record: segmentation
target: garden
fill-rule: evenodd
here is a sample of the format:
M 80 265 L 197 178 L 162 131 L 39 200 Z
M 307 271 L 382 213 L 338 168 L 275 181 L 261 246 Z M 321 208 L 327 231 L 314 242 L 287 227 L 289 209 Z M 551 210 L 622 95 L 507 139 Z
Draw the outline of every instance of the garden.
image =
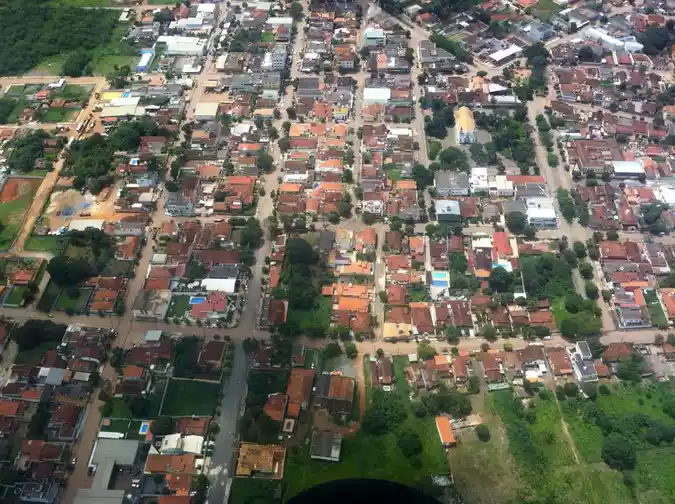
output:
M 164 399 L 161 408 L 161 414 L 164 416 L 212 416 L 218 404 L 221 387 L 220 383 L 181 379 L 171 379 L 168 384 Z

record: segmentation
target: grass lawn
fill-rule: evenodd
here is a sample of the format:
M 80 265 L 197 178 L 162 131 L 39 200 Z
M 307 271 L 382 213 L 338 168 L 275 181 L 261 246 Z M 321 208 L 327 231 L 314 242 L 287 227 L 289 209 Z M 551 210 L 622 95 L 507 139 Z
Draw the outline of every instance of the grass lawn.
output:
M 568 313 L 565 307 L 565 299 L 562 297 L 553 300 L 551 304 L 551 310 L 554 316 L 555 321 L 557 326 L 559 327 L 563 320 L 567 319 Z
M 353 436 L 344 436 L 342 446 L 340 463 L 325 462 L 309 459 L 309 443 L 298 452 L 287 455 L 285 474 L 285 486 L 283 500 L 286 501 L 305 489 L 330 480 L 349 478 L 369 478 L 390 480 L 413 486 L 421 479 L 430 475 L 447 474 L 449 470 L 447 458 L 439 443 L 433 417 L 417 418 L 410 410 L 407 382 L 402 379 L 407 358 L 403 357 L 394 359 L 394 368 L 397 379 L 397 390 L 408 410 L 408 416 L 401 428 L 411 428 L 419 434 L 423 444 L 423 450 L 420 455 L 421 467 L 413 467 L 410 462 L 401 452 L 396 443 L 396 436 L 393 432 L 380 436 L 373 436 L 361 430 Z
M 69 100 L 84 101 L 88 100 L 88 99 L 91 94 L 92 90 L 92 86 L 83 86 L 71 84 L 68 84 L 65 88 L 54 95 L 54 98 L 66 99 Z
M 27 103 L 23 98 L 19 98 L 18 101 L 7 118 L 7 124 L 16 124 L 19 120 L 23 111 L 26 107 Z
M 659 327 L 667 327 L 668 321 L 662 308 L 659 302 L 655 290 L 645 291 L 645 300 L 648 304 L 648 308 L 652 325 Z
M 102 422 L 100 428 L 101 431 L 108 432 L 116 432 L 125 433 L 129 426 L 130 420 L 124 418 L 120 418 L 113 417 L 104 419 L 108 422 Z
M 129 32 L 129 24 L 122 23 L 117 25 L 113 31 L 109 43 L 105 46 L 94 51 L 94 54 L 91 63 L 92 73 L 96 75 L 106 75 L 114 71 L 115 66 L 120 67 L 126 65 L 133 66 L 138 59 L 138 50 L 134 49 L 125 42 L 120 39 Z
M 314 369 L 316 373 L 320 373 L 322 369 L 321 356 L 320 351 L 310 348 L 304 350 L 305 362 L 304 368 L 309 369 Z
M 665 447 L 639 453 L 637 466 L 635 472 L 639 498 L 639 502 L 646 503 L 663 503 L 663 504 L 675 502 L 675 473 L 672 471 L 675 466 L 675 453 L 671 447 Z
M 28 73 L 34 74 L 53 75 L 62 75 L 62 69 L 64 64 L 68 57 L 67 53 L 57 55 L 53 56 L 46 59 L 41 62 Z
M 23 286 L 17 286 L 13 287 L 10 293 L 6 298 L 4 302 L 7 305 L 12 305 L 17 306 L 21 304 L 23 300 L 23 295 L 27 290 L 27 288 Z
M 22 96 L 24 95 L 26 86 L 24 85 L 20 85 L 17 84 L 13 85 L 9 86 L 11 87 L 6 88 L 4 96 L 9 97 L 17 98 Z
M 316 323 L 322 325 L 327 330 L 330 323 L 330 315 L 332 308 L 332 301 L 330 297 L 324 296 L 319 296 L 315 302 L 315 308 L 311 310 L 305 310 L 289 309 L 288 314 L 288 322 L 293 321 L 302 329 L 306 328 L 308 323 L 311 324 Z
M 76 313 L 84 310 L 90 297 L 91 289 L 85 288 L 78 289 L 78 296 L 75 298 L 70 298 L 67 294 L 65 290 L 62 290 L 53 308 L 56 310 L 60 310 L 64 311 L 70 309 L 74 310 Z
M 190 308 L 190 295 L 177 295 L 172 297 L 169 307 L 167 311 L 167 317 L 183 317 Z
M 0 203 L 0 221 L 4 226 L 0 231 L 0 250 L 4 251 L 9 249 L 16 238 L 20 231 L 20 226 L 26 212 L 32 203 L 37 187 L 36 187 L 21 197 L 5 203 Z
M 134 265 L 133 261 L 127 261 L 112 259 L 105 266 L 105 267 L 100 275 L 107 276 L 127 276 L 132 270 Z
M 20 352 L 17 354 L 15 359 L 14 364 L 23 364 L 38 365 L 46 352 L 57 347 L 59 342 L 51 341 L 42 342 L 42 343 L 33 349 Z
M 62 252 L 67 244 L 67 239 L 55 235 L 39 236 L 35 236 L 33 235 L 28 238 L 25 245 L 25 249 L 31 251 L 35 251 L 48 252 L 57 255 Z
M 162 408 L 161 414 L 171 416 L 211 416 L 217 404 L 220 388 L 220 384 L 190 380 L 180 380 L 172 379 L 169 383 Z
M 79 112 L 79 109 L 61 108 L 52 107 L 43 115 L 40 120 L 45 123 L 50 123 L 71 122 L 76 116 Z

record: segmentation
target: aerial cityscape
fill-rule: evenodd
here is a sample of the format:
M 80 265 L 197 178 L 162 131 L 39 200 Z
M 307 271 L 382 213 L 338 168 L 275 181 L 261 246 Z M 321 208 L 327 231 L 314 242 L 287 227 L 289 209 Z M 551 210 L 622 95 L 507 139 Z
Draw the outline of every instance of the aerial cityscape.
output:
M 675 0 L 440 0 L 316 1 L 16 0 L 0 2 L 0 405 L 0 503 L 5 504 L 283 504 L 331 482 L 387 479 L 445 504 L 664 504 L 675 500 Z

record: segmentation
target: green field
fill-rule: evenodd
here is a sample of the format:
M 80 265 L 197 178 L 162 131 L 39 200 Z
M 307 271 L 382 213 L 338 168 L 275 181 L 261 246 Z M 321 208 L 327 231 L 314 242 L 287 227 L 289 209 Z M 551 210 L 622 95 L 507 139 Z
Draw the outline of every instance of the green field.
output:
M 393 431 L 377 437 L 360 430 L 353 436 L 344 436 L 339 463 L 326 462 L 309 459 L 309 443 L 296 453 L 288 453 L 284 479 L 285 485 L 283 500 L 288 500 L 307 488 L 330 480 L 348 478 L 364 478 L 385 479 L 413 486 L 429 475 L 448 474 L 449 468 L 447 458 L 440 444 L 433 417 L 418 418 L 411 412 L 408 386 L 404 376 L 404 367 L 407 363 L 407 357 L 394 357 L 394 369 L 397 380 L 397 390 L 408 411 L 408 416 L 400 428 L 409 428 L 418 433 L 423 445 L 419 466 L 413 466 L 397 446 L 396 435 Z
M 6 298 L 4 304 L 17 306 L 21 304 L 23 300 L 23 294 L 27 291 L 26 287 L 21 286 L 13 287 L 10 293 Z
M 330 316 L 332 308 L 332 301 L 330 297 L 324 296 L 319 296 L 315 301 L 315 308 L 311 310 L 301 310 L 289 308 L 288 313 L 288 322 L 293 322 L 303 329 L 309 325 L 317 325 L 323 327 L 327 331 L 330 324 Z
M 235 478 L 232 483 L 230 495 L 228 503 L 233 504 L 266 503 L 276 502 L 279 500 L 274 498 L 275 494 L 282 494 L 283 483 L 279 481 L 266 480 L 261 478 Z
M 48 123 L 54 123 L 69 122 L 73 121 L 79 112 L 80 111 L 76 109 L 66 108 L 57 108 L 51 107 L 48 111 L 44 113 L 40 119 L 41 122 Z
M 167 317 L 171 318 L 174 317 L 183 317 L 190 309 L 190 295 L 176 295 L 171 297 L 171 300 L 167 312 Z
M 67 244 L 67 240 L 65 238 L 54 235 L 39 236 L 33 235 L 28 238 L 25 244 L 25 249 L 31 251 L 47 252 L 56 255 L 60 254 L 64 249 Z
M 553 0 L 539 0 L 532 8 L 532 14 L 540 19 L 544 21 L 548 21 L 559 12 L 562 10 L 560 6 L 554 3 Z
M 84 86 L 72 84 L 68 84 L 64 89 L 53 95 L 53 98 L 63 99 L 67 100 L 76 101 L 87 101 L 91 94 L 93 87 L 91 86 Z
M 121 40 L 129 31 L 129 23 L 118 24 L 113 31 L 109 43 L 95 51 L 91 62 L 92 68 L 92 72 L 96 75 L 106 75 L 114 71 L 115 66 L 121 67 L 125 65 L 133 66 L 138 59 L 138 50 L 131 47 L 128 43 Z
M 62 290 L 53 308 L 56 310 L 60 310 L 64 311 L 68 310 L 72 310 L 76 313 L 82 312 L 86 307 L 92 290 L 88 288 L 80 288 L 78 291 L 78 296 L 74 298 L 69 297 L 65 289 Z
M 645 291 L 645 301 L 647 302 L 652 326 L 663 327 L 668 327 L 668 321 L 659 301 L 655 291 L 654 290 Z
M 102 276 L 122 276 L 126 277 L 130 274 L 133 269 L 134 264 L 133 261 L 127 261 L 112 259 L 106 263 L 105 267 L 101 273 Z
M 0 230 L 0 251 L 5 251 L 9 249 L 19 233 L 24 216 L 26 212 L 31 206 L 35 193 L 38 187 L 34 185 L 33 189 L 19 198 L 5 203 L 0 203 L 0 223 L 2 223 Z
M 182 380 L 172 379 L 169 383 L 162 407 L 161 414 L 167 416 L 209 416 L 213 414 L 218 402 L 218 397 L 221 387 L 219 383 L 206 382 L 191 380 Z

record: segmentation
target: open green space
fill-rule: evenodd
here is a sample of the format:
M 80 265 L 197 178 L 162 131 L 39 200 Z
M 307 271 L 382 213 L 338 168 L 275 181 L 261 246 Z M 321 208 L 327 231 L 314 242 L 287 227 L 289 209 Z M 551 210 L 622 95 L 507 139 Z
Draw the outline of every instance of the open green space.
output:
M 91 62 L 91 69 L 94 74 L 99 75 L 106 75 L 114 71 L 115 67 L 121 67 L 125 65 L 133 66 L 138 59 L 139 50 L 126 41 L 121 39 L 129 32 L 129 24 L 119 24 L 113 29 L 108 43 L 94 50 Z
M 661 305 L 659 301 L 655 290 L 646 290 L 644 296 L 647 303 L 649 313 L 652 326 L 663 327 L 668 327 L 668 321 Z
M 125 434 L 125 439 L 136 439 L 141 440 L 145 439 L 145 435 L 139 434 L 139 432 L 142 422 L 141 420 L 131 420 L 127 418 L 114 418 L 107 418 L 101 423 L 100 430 L 106 432 L 116 432 Z M 108 426 L 104 424 L 108 422 Z
M 78 114 L 79 110 L 70 108 L 59 108 L 53 107 L 48 110 L 41 116 L 40 121 L 46 123 L 54 123 L 69 122 L 73 121 Z
M 278 498 L 282 493 L 283 483 L 280 481 L 275 481 L 258 478 L 235 478 L 232 483 L 229 500 L 229 504 L 240 504 L 278 502 Z
M 167 312 L 167 317 L 171 318 L 174 317 L 183 317 L 187 312 L 190 308 L 190 295 L 176 295 L 171 297 L 171 300 Z
M 314 308 L 306 310 L 289 308 L 288 315 L 288 322 L 295 324 L 305 332 L 309 328 L 320 327 L 326 332 L 330 324 L 330 316 L 332 309 L 332 302 L 330 297 L 321 296 L 316 298 L 316 304 Z
M 83 312 L 87 305 L 92 290 L 88 288 L 79 288 L 77 291 L 77 296 L 71 297 L 67 291 L 67 289 L 62 290 L 53 307 L 56 310 L 68 311 L 71 310 L 77 313 Z
M 73 84 L 69 84 L 53 95 L 53 98 L 74 101 L 87 101 L 91 94 L 93 86 L 85 86 Z
M 134 264 L 133 261 L 129 261 L 113 259 L 108 261 L 105 266 L 100 275 L 107 276 L 123 276 L 125 277 L 129 275 L 133 269 Z
M 538 0 L 536 4 L 532 8 L 532 14 L 540 19 L 544 21 L 548 21 L 552 19 L 556 14 L 562 10 L 560 6 L 553 2 L 553 0 Z
M 4 303 L 7 305 L 19 306 L 22 303 L 24 294 L 27 290 L 27 288 L 23 286 L 14 286 L 8 296 L 5 298 Z
M 62 75 L 63 66 L 68 57 L 68 54 L 58 54 L 53 56 L 46 58 L 40 62 L 32 69 L 30 73 L 52 76 L 53 75 Z
M 64 249 L 67 244 L 67 239 L 63 237 L 54 235 L 39 236 L 35 235 L 31 235 L 25 243 L 25 249 L 31 251 L 47 252 L 56 255 L 60 254 Z
M 168 385 L 162 408 L 161 414 L 167 416 L 208 416 L 212 415 L 218 403 L 218 396 L 221 388 L 219 383 L 215 383 L 191 380 L 183 380 L 171 379 Z
M 304 445 L 298 452 L 288 454 L 284 478 L 285 486 L 283 500 L 286 501 L 305 489 L 330 480 L 348 478 L 364 478 L 385 479 L 413 486 L 432 475 L 447 475 L 449 471 L 447 458 L 440 444 L 433 416 L 417 417 L 412 412 L 409 396 L 409 388 L 404 376 L 404 368 L 407 363 L 407 357 L 398 357 L 393 360 L 397 382 L 396 392 L 405 406 L 407 416 L 399 428 L 416 432 L 422 443 L 422 450 L 414 464 L 402 452 L 397 443 L 397 434 L 392 431 L 378 436 L 369 433 L 362 429 L 352 436 L 343 437 L 340 463 L 336 463 L 313 460 L 309 457 L 309 444 Z
M 21 229 L 21 224 L 26 212 L 31 206 L 37 187 L 33 186 L 31 190 L 22 196 L 12 201 L 4 203 L 0 203 L 0 223 L 2 223 L 0 230 L 0 251 L 5 251 L 9 249 L 19 233 Z

